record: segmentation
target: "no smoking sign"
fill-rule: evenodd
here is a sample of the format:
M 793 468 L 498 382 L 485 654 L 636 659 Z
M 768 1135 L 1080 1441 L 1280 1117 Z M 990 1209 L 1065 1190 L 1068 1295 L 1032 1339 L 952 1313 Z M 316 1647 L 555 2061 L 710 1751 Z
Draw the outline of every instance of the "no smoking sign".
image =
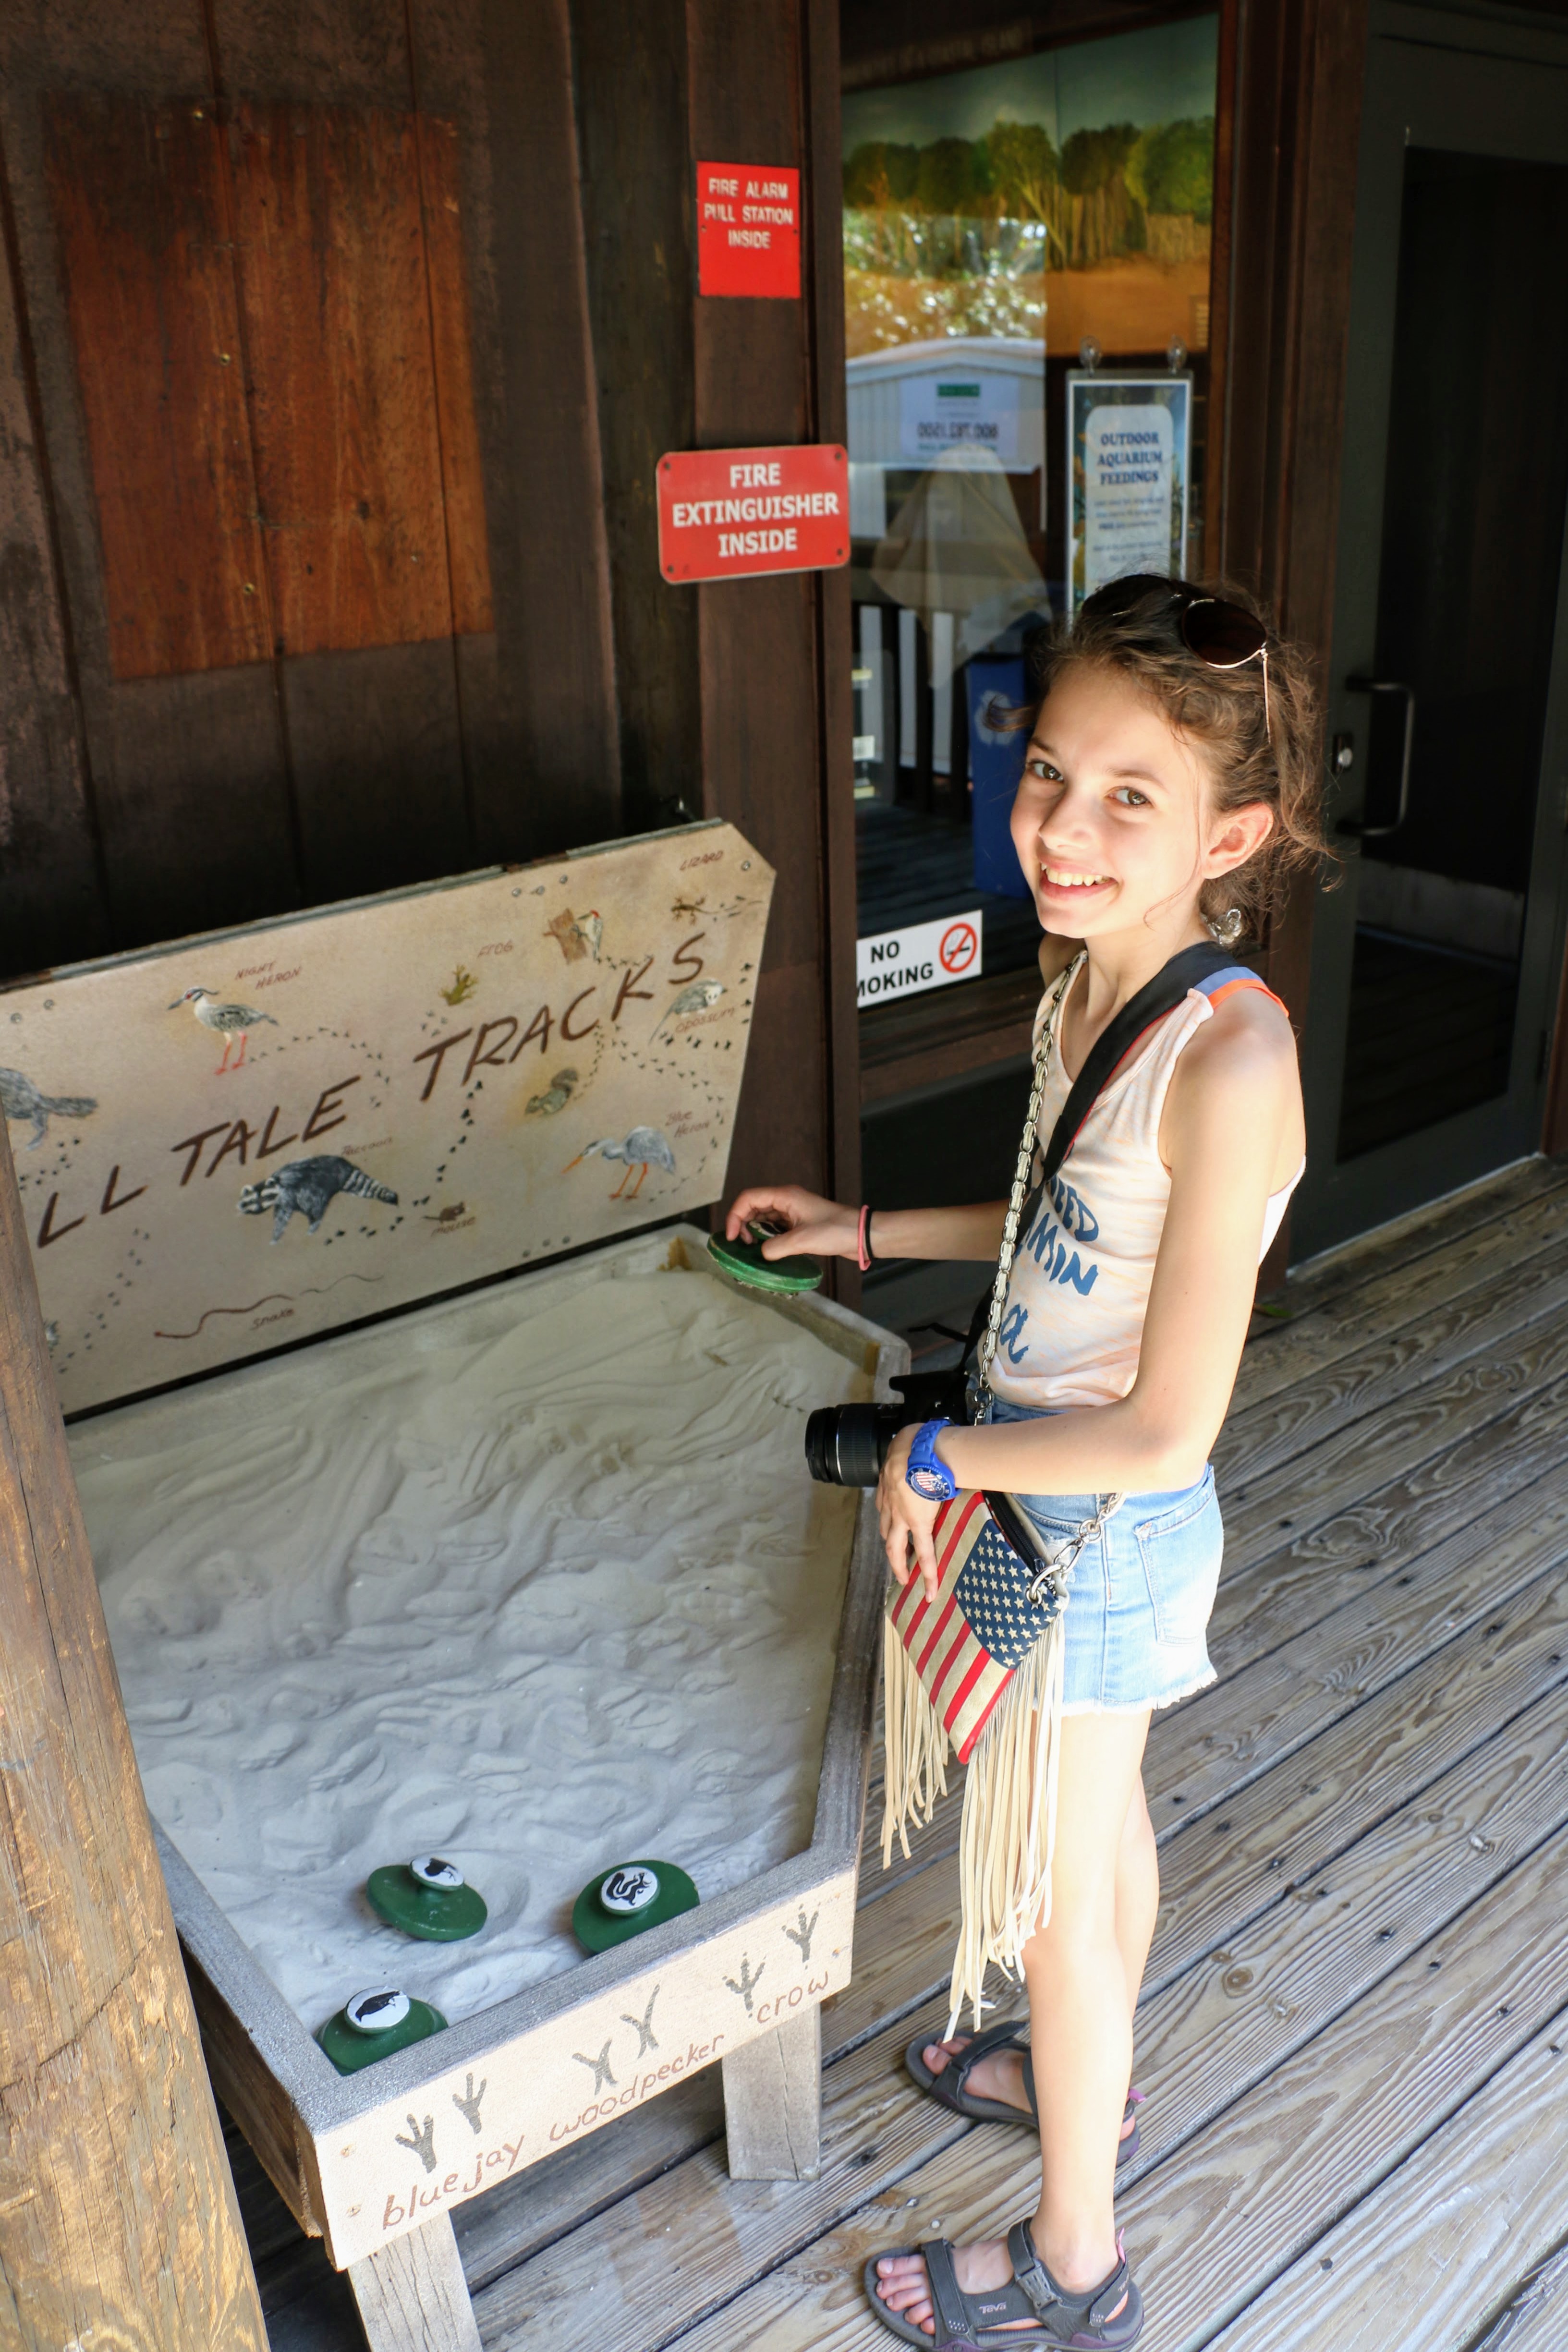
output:
M 978 976 L 982 967 L 983 912 L 976 909 L 857 941 L 858 1002 L 861 1010 L 889 998 L 920 992 Z
M 980 943 L 977 928 L 967 919 L 961 918 L 950 924 L 942 936 L 938 950 L 939 959 L 945 972 L 954 978 L 964 976 L 978 958 Z

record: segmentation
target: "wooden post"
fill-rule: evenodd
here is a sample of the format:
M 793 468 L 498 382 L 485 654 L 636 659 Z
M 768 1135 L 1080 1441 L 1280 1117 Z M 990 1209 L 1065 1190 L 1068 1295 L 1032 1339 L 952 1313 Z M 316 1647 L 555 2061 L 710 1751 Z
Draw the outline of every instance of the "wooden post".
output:
M 821 2010 L 815 2002 L 773 2032 L 748 2043 L 721 2060 L 728 2157 L 731 2179 L 813 2181 L 820 2170 Z
M 449 2212 L 439 2212 L 427 2223 L 349 2266 L 348 2274 L 372 2352 L 480 2352 L 480 2340 L 464 2275 Z
M 25 2352 L 101 2345 L 132 2352 L 266 2352 L 266 2332 L 121 1697 L 65 1441 L 7 1139 L 0 1150 L 0 2338 Z

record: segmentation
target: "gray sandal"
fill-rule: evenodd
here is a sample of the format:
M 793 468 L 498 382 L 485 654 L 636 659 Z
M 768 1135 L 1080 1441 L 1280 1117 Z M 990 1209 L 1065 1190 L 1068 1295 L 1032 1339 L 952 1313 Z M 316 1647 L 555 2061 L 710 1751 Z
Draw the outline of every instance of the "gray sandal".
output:
M 1023 2021 L 1005 2021 L 976 2034 L 940 2074 L 933 2074 L 924 2061 L 923 2051 L 937 2036 L 923 2034 L 910 2043 L 906 2052 L 906 2067 L 917 2085 L 952 2112 L 970 2119 L 1037 2128 L 1037 2107 L 1029 2048 Z M 1026 2113 L 1012 2104 L 969 2093 L 965 2086 L 973 2067 L 988 2055 L 1015 2049 L 1021 2055 L 1023 2085 L 1029 2105 Z M 1132 2119 L 1133 2128 L 1120 2143 L 1116 2165 L 1119 2171 L 1136 2156 L 1141 2140 L 1136 2113 L 1146 2095 L 1133 2087 L 1126 2103 L 1123 2120 Z
M 1039 2258 L 1026 2220 L 1009 2231 L 1007 2242 L 1014 2278 L 997 2289 L 966 2293 L 957 2283 L 952 2242 L 939 2239 L 913 2248 L 892 2250 L 894 2255 L 918 2255 L 925 2262 L 935 2323 L 934 2336 L 889 2307 L 879 2292 L 878 2263 L 889 2255 L 872 2257 L 864 2269 L 865 2290 L 878 2318 L 889 2331 L 924 2352 L 1051 2352 L 1051 2347 L 1073 2347 L 1073 2352 L 1126 2352 L 1143 2332 L 1143 2305 L 1118 2235 L 1118 2264 L 1107 2279 L 1084 2294 L 1074 2294 L 1058 2285 Z

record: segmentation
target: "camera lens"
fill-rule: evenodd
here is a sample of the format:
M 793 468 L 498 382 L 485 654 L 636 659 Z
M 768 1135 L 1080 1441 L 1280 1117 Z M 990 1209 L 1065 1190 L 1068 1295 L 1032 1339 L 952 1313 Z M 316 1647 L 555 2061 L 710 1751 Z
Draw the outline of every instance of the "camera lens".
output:
M 906 1409 L 897 1405 L 851 1404 L 817 1409 L 807 1419 L 805 1451 L 811 1476 L 817 1481 L 856 1487 L 874 1487 L 894 1435 L 909 1418 Z

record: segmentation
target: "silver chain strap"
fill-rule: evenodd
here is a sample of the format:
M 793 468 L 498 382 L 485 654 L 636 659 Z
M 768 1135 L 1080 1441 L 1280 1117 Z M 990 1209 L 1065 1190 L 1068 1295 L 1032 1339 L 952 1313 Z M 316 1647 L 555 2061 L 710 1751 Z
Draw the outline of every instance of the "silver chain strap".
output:
M 1063 1003 L 1083 960 L 1080 952 L 1058 981 L 1047 1006 L 1036 1060 L 1033 1083 L 1008 1205 L 986 1326 L 976 1357 L 973 1419 L 977 1423 L 987 1417 L 990 1402 L 989 1375 L 997 1345 L 1023 1208 L 1029 1190 L 1037 1143 L 1039 1114 Z

